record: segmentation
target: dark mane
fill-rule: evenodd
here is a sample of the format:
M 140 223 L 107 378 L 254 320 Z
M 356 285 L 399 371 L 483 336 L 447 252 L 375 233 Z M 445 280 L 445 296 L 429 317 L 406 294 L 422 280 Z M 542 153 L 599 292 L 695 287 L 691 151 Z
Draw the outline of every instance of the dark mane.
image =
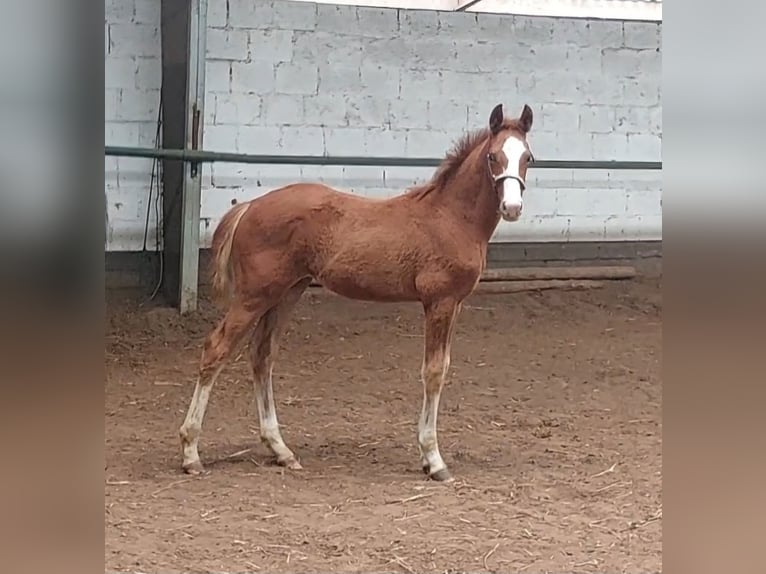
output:
M 447 153 L 444 159 L 430 180 L 422 185 L 411 188 L 408 193 L 423 197 L 435 189 L 441 188 L 447 184 L 470 154 L 489 137 L 489 129 L 485 127 L 464 134 Z M 516 121 L 506 119 L 504 123 L 503 129 L 516 129 Z

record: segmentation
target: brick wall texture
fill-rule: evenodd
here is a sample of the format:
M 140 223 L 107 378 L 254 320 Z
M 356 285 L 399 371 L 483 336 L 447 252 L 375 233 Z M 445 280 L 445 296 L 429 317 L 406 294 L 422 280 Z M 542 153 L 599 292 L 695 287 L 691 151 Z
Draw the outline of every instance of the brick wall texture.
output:
M 492 107 L 502 101 L 508 114 L 517 114 L 526 102 L 534 109 L 535 119 L 529 143 L 538 159 L 661 160 L 662 129 L 661 86 L 661 23 L 650 23 L 386 9 L 289 1 L 209 0 L 204 146 L 206 150 L 263 153 L 441 157 L 464 131 L 485 126 Z M 523 222 L 501 223 L 493 241 L 628 241 L 661 239 L 661 176 L 660 172 L 539 169 L 530 174 Z M 159 2 L 151 0 L 105 0 L 105 135 L 107 144 L 154 146 L 161 74 Z M 204 165 L 201 231 L 204 246 L 208 246 L 212 230 L 233 199 L 243 200 L 296 180 L 317 180 L 370 197 L 388 197 L 430 177 L 433 168 L 316 167 L 222 164 Z M 106 157 L 105 172 L 110 224 L 108 250 L 134 250 L 142 248 L 147 207 L 153 231 L 154 209 L 148 204 L 152 161 Z

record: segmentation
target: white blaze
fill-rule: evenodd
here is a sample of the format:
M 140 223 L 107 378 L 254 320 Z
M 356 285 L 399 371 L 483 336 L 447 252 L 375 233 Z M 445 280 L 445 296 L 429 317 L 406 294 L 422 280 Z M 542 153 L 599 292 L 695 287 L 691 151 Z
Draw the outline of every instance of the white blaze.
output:
M 506 157 L 508 164 L 504 174 L 516 177 L 520 177 L 519 171 L 520 161 L 522 156 L 526 150 L 524 143 L 520 140 L 514 137 L 508 137 L 503 145 L 503 152 Z M 501 205 L 502 212 L 513 211 L 521 208 L 523 204 L 521 184 L 517 179 L 509 178 L 503 180 L 503 193 Z

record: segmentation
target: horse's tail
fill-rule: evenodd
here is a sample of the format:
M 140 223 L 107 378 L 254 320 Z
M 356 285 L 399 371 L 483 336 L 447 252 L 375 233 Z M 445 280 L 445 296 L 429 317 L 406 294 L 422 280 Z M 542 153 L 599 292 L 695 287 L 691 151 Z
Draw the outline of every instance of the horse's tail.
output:
M 229 295 L 233 278 L 233 270 L 230 259 L 234 235 L 241 219 L 250 205 L 249 201 L 237 205 L 228 211 L 222 218 L 213 235 L 212 244 L 213 269 L 212 284 L 213 292 L 216 297 L 222 299 Z

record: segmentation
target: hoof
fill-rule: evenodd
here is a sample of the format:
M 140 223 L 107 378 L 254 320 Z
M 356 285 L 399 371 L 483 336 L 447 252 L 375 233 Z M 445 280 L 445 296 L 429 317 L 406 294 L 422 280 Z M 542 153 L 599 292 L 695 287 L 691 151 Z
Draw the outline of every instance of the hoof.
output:
M 184 464 L 183 469 L 186 474 L 195 475 L 199 475 L 204 472 L 204 468 L 201 462 L 198 460 L 193 462 Z
M 291 457 L 286 459 L 282 459 L 277 461 L 278 465 L 285 467 L 291 470 L 302 470 L 303 468 L 295 457 Z
M 437 471 L 429 475 L 432 480 L 445 483 L 450 482 L 454 480 L 447 468 L 442 469 Z

